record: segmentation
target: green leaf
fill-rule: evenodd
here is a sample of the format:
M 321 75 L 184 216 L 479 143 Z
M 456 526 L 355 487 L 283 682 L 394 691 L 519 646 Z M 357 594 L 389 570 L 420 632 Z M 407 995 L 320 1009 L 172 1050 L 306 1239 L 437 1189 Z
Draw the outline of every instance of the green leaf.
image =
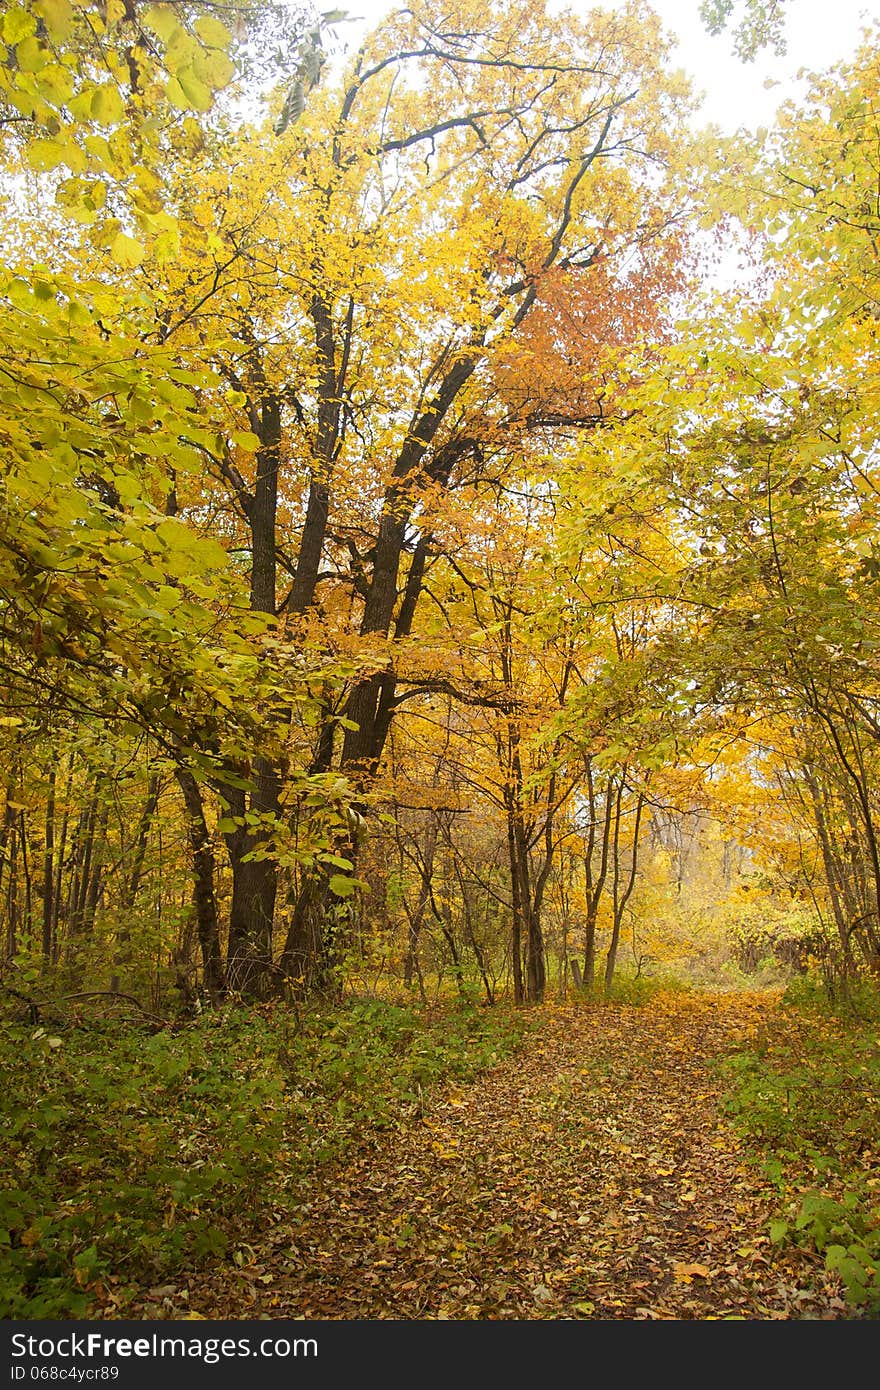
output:
M 233 63 L 225 53 L 215 50 L 210 50 L 199 54 L 194 61 L 193 66 L 198 78 L 205 83 L 213 90 L 219 90 L 227 86 L 234 75 L 235 69 Z
M 34 73 L 39 71 L 51 61 L 51 54 L 35 35 L 32 34 L 16 45 L 16 60 L 20 71 Z
M 176 75 L 170 78 L 166 87 L 166 93 L 171 103 L 181 109 L 192 109 L 203 112 L 210 110 L 213 99 L 210 88 L 197 77 L 192 67 L 187 67 L 179 70 Z
M 329 887 L 331 892 L 338 897 L 343 898 L 348 898 L 352 896 L 359 885 L 358 881 L 343 874 L 334 874 L 329 881 Z
M 37 139 L 30 142 L 26 150 L 26 154 L 29 165 L 35 170 L 42 172 L 49 172 L 65 162 L 65 149 L 58 142 L 44 139 Z
M 259 438 L 255 433 L 248 431 L 234 433 L 231 437 L 234 443 L 244 451 L 251 454 L 257 452 L 261 446 Z
M 37 0 L 34 8 L 44 21 L 50 36 L 56 39 L 66 39 L 73 28 L 75 17 L 74 10 L 68 0 Z

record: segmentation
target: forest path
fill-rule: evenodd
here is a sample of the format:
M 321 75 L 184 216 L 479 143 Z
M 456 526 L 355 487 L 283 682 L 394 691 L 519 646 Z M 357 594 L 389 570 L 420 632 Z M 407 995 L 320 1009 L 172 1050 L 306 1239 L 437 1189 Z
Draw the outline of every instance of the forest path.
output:
M 771 1214 L 755 1170 L 743 1162 L 735 1135 L 718 1108 L 722 1085 L 714 1062 L 747 1043 L 776 1011 L 772 995 L 664 995 L 642 1008 L 548 1005 L 520 1053 L 499 1063 L 469 1086 L 427 1096 L 424 1111 L 330 1172 L 323 1169 L 301 1203 L 268 1233 L 250 1261 L 190 1291 L 190 1307 L 204 1316 L 328 1319 L 669 1318 L 838 1318 L 848 1316 L 836 1287 L 810 1257 L 770 1246 L 766 1230 Z

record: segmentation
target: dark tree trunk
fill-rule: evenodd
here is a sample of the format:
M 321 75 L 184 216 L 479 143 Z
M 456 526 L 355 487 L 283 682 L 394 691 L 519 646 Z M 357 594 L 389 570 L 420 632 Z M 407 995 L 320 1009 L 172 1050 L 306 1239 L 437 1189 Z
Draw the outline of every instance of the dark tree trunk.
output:
M 285 987 L 296 994 L 322 991 L 328 988 L 331 980 L 332 942 L 330 923 L 330 909 L 334 899 L 329 887 L 329 872 L 317 868 L 305 873 L 295 903 L 286 941 L 279 962 L 279 972 Z
M 588 797 L 589 824 L 585 847 L 585 889 L 586 911 L 583 976 L 582 983 L 585 990 L 590 993 L 594 988 L 596 979 L 596 936 L 599 908 L 607 877 L 612 819 L 614 781 L 609 777 L 604 798 L 604 816 L 600 858 L 600 862 L 594 877 L 593 867 L 598 809 L 598 801 L 591 764 L 588 760 L 585 768 Z
M 207 994 L 213 1000 L 219 999 L 225 991 L 226 981 L 222 957 L 214 884 L 215 869 L 213 848 L 206 822 L 201 794 L 193 774 L 187 769 L 178 769 L 176 775 L 186 806 L 188 836 L 193 862 L 193 901 L 198 939 L 202 960 L 203 983 Z
M 805 765 L 804 772 L 811 799 L 815 825 L 821 849 L 824 869 L 835 923 L 843 957 L 845 970 L 849 971 L 853 964 L 852 952 L 849 931 L 838 885 L 840 874 L 832 846 L 817 778 L 812 768 Z
M 521 877 L 518 868 L 514 809 L 508 797 L 507 812 L 507 840 L 512 902 L 511 953 L 514 993 L 514 1003 L 519 1006 L 525 1002 L 522 961 L 524 911 L 522 897 Z
M 265 998 L 273 989 L 273 931 L 278 882 L 276 862 L 267 846 L 265 831 L 243 825 L 225 837 L 229 850 L 233 879 L 227 954 L 227 980 L 230 988 L 246 997 Z M 250 796 L 250 811 L 278 815 L 280 782 L 277 772 L 264 758 L 256 762 L 255 787 Z M 237 789 L 230 795 L 230 814 L 244 817 L 246 804 L 244 792 Z
M 619 835 L 622 810 L 621 805 L 623 782 L 621 781 L 616 800 L 616 818 L 614 840 L 614 890 L 612 935 L 606 960 L 604 983 L 605 995 L 609 994 L 612 986 L 620 935 L 624 912 L 634 888 L 637 870 L 640 828 L 645 795 L 639 793 L 637 798 L 634 827 L 631 864 L 626 887 L 621 895 L 619 892 L 620 881 L 619 872 Z
M 101 777 L 96 776 L 88 804 L 81 813 L 74 837 L 73 850 L 73 868 L 68 895 L 68 929 L 65 947 L 65 959 L 69 964 L 73 961 L 77 941 L 86 933 L 86 905 L 91 879 L 92 863 L 98 808 L 98 791 Z
M 64 865 L 70 818 L 70 804 L 75 762 L 75 756 L 71 754 L 68 761 L 66 781 L 63 796 L 63 810 L 57 848 L 53 898 L 53 917 L 51 931 L 52 952 L 51 958 L 54 963 L 59 960 L 59 927 L 61 914 Z
M 436 820 L 432 820 L 422 852 L 419 887 L 416 904 L 412 912 L 407 908 L 408 923 L 407 946 L 404 968 L 404 982 L 407 989 L 411 989 L 414 975 L 418 978 L 420 990 L 424 995 L 424 987 L 418 957 L 420 935 L 425 914 L 429 904 L 438 831 Z
M 271 833 L 264 824 L 251 827 L 243 824 L 226 838 L 232 874 L 232 894 L 227 952 L 226 978 L 229 988 L 247 997 L 263 998 L 273 990 L 273 927 L 278 884 L 278 871 L 271 844 Z M 278 475 L 281 452 L 281 405 L 277 394 L 267 387 L 259 354 L 253 350 L 250 360 L 258 390 L 258 398 L 250 403 L 251 424 L 261 443 L 256 456 L 256 476 L 253 494 L 248 498 L 247 517 L 251 534 L 251 610 L 276 616 L 276 530 Z M 252 787 L 249 796 L 240 788 L 222 788 L 231 815 L 243 820 L 248 810 L 264 818 L 280 816 L 281 771 L 264 756 L 257 756 L 251 769 Z M 212 964 L 213 979 L 217 968 Z
M 54 840 L 55 816 L 56 772 L 54 766 L 49 772 L 45 822 L 45 834 L 43 871 L 42 953 L 44 961 L 48 963 L 51 959 L 52 950 L 53 902 L 54 878 Z
M 101 896 L 103 885 L 103 861 L 106 850 L 106 830 L 109 812 L 109 807 L 105 799 L 101 806 L 97 821 L 90 873 L 88 877 L 83 909 L 83 930 L 88 936 L 93 933 L 97 909 Z
M 154 773 L 149 780 L 146 799 L 139 818 L 135 841 L 133 862 L 124 888 L 123 905 L 127 912 L 134 906 L 139 888 L 146 856 L 150 827 L 158 805 L 160 789 L 160 776 Z

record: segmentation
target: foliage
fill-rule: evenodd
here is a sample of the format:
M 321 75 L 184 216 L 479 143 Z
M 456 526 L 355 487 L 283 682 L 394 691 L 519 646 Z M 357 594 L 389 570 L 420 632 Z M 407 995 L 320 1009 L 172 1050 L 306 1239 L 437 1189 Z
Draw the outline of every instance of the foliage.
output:
M 797 903 L 783 907 L 771 901 L 748 907 L 740 901 L 728 912 L 727 934 L 737 962 L 746 972 L 758 970 L 762 963 L 769 963 L 785 971 L 805 972 L 811 957 L 817 956 L 819 932 L 815 915 L 808 907 Z
M 0 1241 L 4 1249 L 0 1299 L 8 1317 L 84 1316 L 123 1307 L 132 1287 L 172 1280 L 179 1269 L 227 1258 L 236 1239 L 244 1240 L 278 1202 L 288 1202 L 302 1177 L 411 1111 L 428 1089 L 452 1078 L 469 1079 L 517 1045 L 523 1026 L 507 1013 L 455 1006 L 422 1018 L 410 1009 L 364 999 L 336 1011 L 308 1012 L 299 1023 L 285 1011 L 229 1009 L 208 1013 L 191 1024 L 146 1035 L 142 1027 L 114 1024 L 56 1028 L 4 1023 L 0 1040 L 6 1086 L 2 1117 L 4 1164 Z
M 880 1311 L 880 1172 L 877 1149 L 880 1084 L 880 1054 L 876 1034 L 876 1003 L 872 1020 L 835 1018 L 828 1008 L 815 1009 L 816 993 L 799 985 L 793 995 L 812 1004 L 797 1011 L 791 1004 L 782 1021 L 766 1033 L 759 1048 L 728 1059 L 724 1068 L 728 1086 L 726 1106 L 754 1159 L 774 1185 L 781 1214 L 771 1224 L 771 1239 L 809 1246 L 821 1254 L 829 1271 L 839 1274 L 851 1304 L 875 1312 Z
M 766 1209 L 760 1176 L 743 1163 L 740 1137 L 717 1110 L 719 1083 L 713 1060 L 749 1038 L 776 1007 L 767 995 L 709 995 L 657 994 L 646 1007 L 547 1000 L 521 1050 L 503 1059 L 473 1086 L 451 1086 L 431 1096 L 406 1121 L 334 1170 L 334 1181 L 310 1183 L 305 1197 L 254 1241 L 239 1272 L 217 1269 L 187 1283 L 190 1309 L 205 1317 L 221 1306 L 232 1316 L 320 1319 L 751 1319 L 859 1316 L 839 1298 L 837 1276 L 824 1276 L 814 1256 L 790 1246 L 772 1246 L 762 1227 Z M 172 1317 L 186 1313 L 180 1289 L 161 1306 Z
M 777 55 L 786 52 L 785 31 L 785 10 L 789 0 L 701 0 L 700 16 L 709 33 L 715 35 L 725 30 L 735 15 L 736 19 L 733 28 L 734 48 L 737 55 L 745 61 L 753 60 L 760 49 L 770 45 Z
M 0 273 L 0 894 L 4 981 L 34 1022 L 4 1025 L 10 1179 L 4 1204 L 9 1301 L 20 1316 L 123 1308 L 131 1282 L 218 1259 L 315 1171 L 378 1129 L 419 1117 L 426 1089 L 492 1065 L 524 1027 L 468 1001 L 538 1003 L 583 982 L 574 1022 L 586 1031 L 596 1005 L 597 952 L 604 954 L 604 1034 L 636 1040 L 648 1017 L 703 1087 L 697 1027 L 715 1028 L 699 999 L 659 988 L 677 968 L 699 983 L 768 984 L 818 965 L 843 1002 L 876 999 L 880 965 L 880 513 L 876 45 L 869 42 L 751 142 L 690 137 L 691 100 L 654 15 L 637 0 L 579 15 L 536 0 L 419 0 L 385 17 L 346 64 L 326 63 L 327 34 L 348 17 L 255 0 L 14 0 L 0 15 L 0 166 L 6 198 Z M 860 1308 L 877 1306 L 874 1055 L 865 1027 L 787 1013 L 787 1030 L 735 1061 L 731 1112 L 768 1158 L 788 1211 L 775 1237 L 813 1242 Z M 786 0 L 705 0 L 700 12 L 713 33 L 730 24 L 741 55 L 781 40 Z M 696 263 L 705 230 L 746 247 L 755 271 L 747 287 L 714 295 Z M 87 998 L 121 1000 L 176 1021 L 153 1032 L 86 1020 Z M 528 1064 L 542 1136 L 573 1093 L 552 1074 L 545 1099 L 538 1046 Z M 613 1061 L 624 1116 L 638 1128 L 626 1089 L 642 1063 Z M 389 978 L 420 995 L 422 1013 L 387 1000 Z M 310 995 L 299 1012 L 232 1004 Z M 715 1277 L 702 1260 L 680 1260 L 677 1282 Z M 665 1182 L 675 1150 L 639 1156 Z M 577 1158 L 564 1145 L 554 1158 L 567 1182 Z
M 647 974 L 636 974 L 629 969 L 623 968 L 616 972 L 611 988 L 607 993 L 608 1001 L 615 1004 L 624 1004 L 636 1007 L 644 1007 L 659 996 L 664 996 L 670 994 L 685 993 L 691 988 L 688 984 L 670 971 L 664 970 Z

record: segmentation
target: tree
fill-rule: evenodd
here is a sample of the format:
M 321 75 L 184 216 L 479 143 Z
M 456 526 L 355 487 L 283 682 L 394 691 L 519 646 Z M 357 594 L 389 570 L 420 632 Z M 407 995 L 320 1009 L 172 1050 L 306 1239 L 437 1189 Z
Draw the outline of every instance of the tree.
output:
M 363 675 L 325 691 L 326 714 L 315 736 L 311 767 L 316 775 L 337 769 L 359 789 L 362 815 L 400 698 L 394 653 L 411 636 L 432 545 L 431 516 L 462 478 L 480 474 L 495 442 L 598 416 L 595 395 L 567 415 L 539 390 L 523 390 L 527 327 L 562 281 L 591 283 L 618 300 L 631 275 L 622 260 L 640 246 L 646 260 L 670 233 L 671 207 L 654 173 L 672 153 L 682 92 L 661 70 L 656 22 L 635 9 L 614 17 L 551 20 L 534 4 L 475 14 L 464 4 L 454 16 L 426 4 L 391 19 L 370 38 L 337 89 L 324 78 L 301 117 L 272 144 L 246 128 L 203 157 L 202 196 L 181 183 L 175 199 L 196 225 L 210 226 L 211 260 L 183 258 L 167 269 L 161 291 L 164 344 L 207 358 L 228 381 L 257 446 L 250 479 L 225 455 L 208 464 L 230 489 L 236 539 L 250 559 L 251 605 L 300 642 L 308 635 L 333 650 L 359 654 Z M 352 839 L 337 846 L 336 863 L 304 872 L 279 966 L 286 977 L 309 981 L 324 976 L 333 951 L 323 936 L 334 879 L 346 892 L 356 850 Z M 242 895 L 241 938 L 267 978 L 275 880 L 270 835 L 259 829 L 230 844 L 235 877 L 250 880 Z M 233 818 L 283 819 L 283 768 L 264 762 L 245 804 L 226 791 Z M 520 357 L 514 391 L 510 387 L 513 348 Z M 217 184 L 226 190 L 218 221 Z
M 853 932 L 861 935 L 866 961 L 876 970 L 879 872 L 876 793 L 876 475 L 877 403 L 869 386 L 877 359 L 877 258 L 873 190 L 877 180 L 876 51 L 868 46 L 835 76 L 817 80 L 805 111 L 784 113 L 778 131 L 756 152 L 738 151 L 735 189 L 723 187 L 719 199 L 751 225 L 763 248 L 768 272 L 728 327 L 720 316 L 669 353 L 667 386 L 674 409 L 666 411 L 655 382 L 643 398 L 654 423 L 657 467 L 692 551 L 685 585 L 696 615 L 689 640 L 695 705 L 757 710 L 777 722 L 776 746 L 784 749 L 785 787 L 811 806 L 844 955 Z M 855 837 L 863 887 L 843 913 L 838 839 Z
M 238 41 L 213 15 L 193 6 L 69 6 L 62 0 L 8 8 L 1 24 L 9 60 L 0 72 L 4 158 L 22 206 L 35 179 L 41 200 L 55 194 L 55 268 L 45 268 L 40 232 L 10 233 L 0 301 L 0 407 L 6 459 L 0 586 L 3 604 L 2 655 L 7 686 L 7 726 L 49 734 L 68 718 L 123 739 L 140 729 L 179 775 L 190 815 L 199 820 L 197 778 L 241 763 L 242 740 L 249 751 L 260 737 L 277 670 L 283 669 L 287 704 L 311 699 L 301 666 L 269 636 L 266 624 L 248 610 L 225 548 L 178 499 L 187 479 L 201 473 L 205 454 L 257 447 L 258 440 L 228 438 L 229 414 L 208 416 L 202 404 L 222 383 L 217 374 L 182 363 L 155 334 L 156 306 L 137 283 L 140 264 L 165 265 L 180 247 L 181 226 L 163 202 L 163 166 L 170 153 L 198 144 L 201 128 L 187 112 L 208 113 L 215 92 L 229 84 L 252 25 L 276 14 L 243 6 L 236 14 Z M 217 925 L 200 834 L 194 881 L 202 884 L 200 930 L 209 989 L 219 986 Z M 53 871 L 53 789 L 46 814 L 44 954 L 50 956 L 59 907 Z M 94 872 L 75 919 L 86 923 L 100 894 Z M 107 810 L 96 789 L 87 843 Z

